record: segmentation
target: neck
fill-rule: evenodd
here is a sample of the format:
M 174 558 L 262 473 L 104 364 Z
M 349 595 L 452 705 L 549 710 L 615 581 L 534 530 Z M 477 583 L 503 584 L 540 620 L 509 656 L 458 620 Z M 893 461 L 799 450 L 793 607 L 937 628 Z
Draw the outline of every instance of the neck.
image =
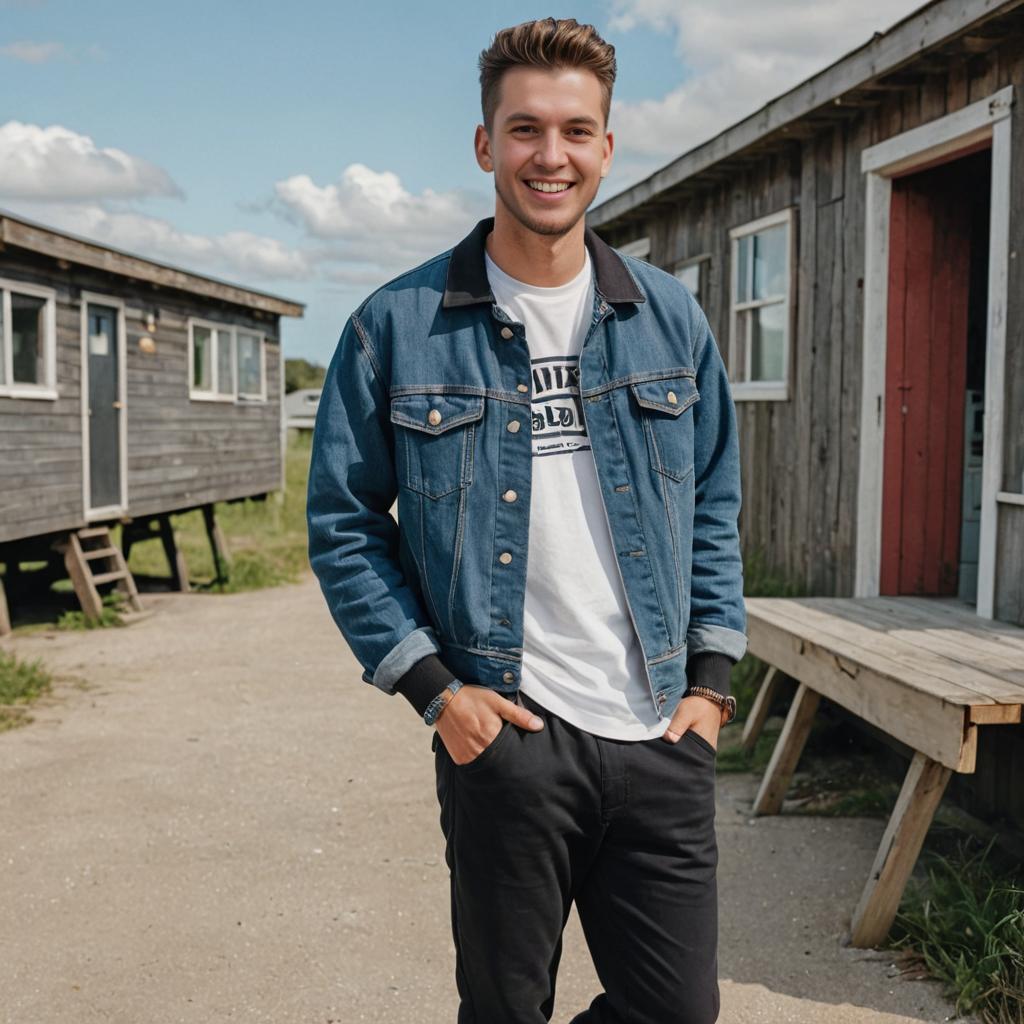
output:
M 529 230 L 507 212 L 499 201 L 496 209 L 494 229 L 486 239 L 486 250 L 491 259 L 508 275 L 527 284 L 543 287 L 555 287 L 568 283 L 581 272 L 585 259 L 585 221 L 582 216 L 566 235 L 543 235 Z

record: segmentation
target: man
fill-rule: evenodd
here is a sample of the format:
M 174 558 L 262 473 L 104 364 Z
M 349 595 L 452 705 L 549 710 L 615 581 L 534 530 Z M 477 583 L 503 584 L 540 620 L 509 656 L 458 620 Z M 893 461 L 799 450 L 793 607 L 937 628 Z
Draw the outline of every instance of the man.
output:
M 564 924 L 574 900 L 604 990 L 573 1024 L 711 1024 L 719 1014 L 714 783 L 718 729 L 734 712 L 728 672 L 747 647 L 737 524 L 740 490 L 735 414 L 721 357 L 704 315 L 680 282 L 647 264 L 618 254 L 585 228 L 584 215 L 612 161 L 613 137 L 607 128 L 615 54 L 590 26 L 548 18 L 501 31 L 480 58 L 483 118 L 474 138 L 477 162 L 495 180 L 495 212 L 461 243 L 371 294 L 347 322 L 326 378 L 314 438 L 308 501 L 311 561 L 337 623 L 364 670 L 362 680 L 404 696 L 434 731 L 436 783 L 449 868 L 460 1024 L 530 1024 L 551 1019 Z M 399 524 L 388 514 L 397 493 Z

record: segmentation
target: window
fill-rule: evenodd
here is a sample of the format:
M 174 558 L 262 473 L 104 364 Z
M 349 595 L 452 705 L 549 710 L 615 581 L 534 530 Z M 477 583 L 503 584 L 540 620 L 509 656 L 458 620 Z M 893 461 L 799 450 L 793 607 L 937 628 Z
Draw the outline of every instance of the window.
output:
M 57 399 L 55 363 L 56 363 L 55 296 L 54 290 L 13 281 L 0 280 L 0 397 Z
M 239 330 L 237 336 L 238 380 L 238 396 L 244 398 L 265 399 L 262 337 L 257 334 Z
M 243 329 L 192 318 L 189 322 L 189 365 L 190 397 L 199 400 L 235 402 L 240 398 L 248 400 L 266 400 L 262 335 Z
M 674 271 L 674 276 L 684 284 L 700 305 L 702 302 L 702 295 L 705 284 L 707 263 L 711 259 L 706 254 L 696 257 L 687 259 L 677 264 Z
M 788 375 L 791 323 L 793 207 L 730 231 L 732 266 L 729 367 L 734 399 L 788 399 Z

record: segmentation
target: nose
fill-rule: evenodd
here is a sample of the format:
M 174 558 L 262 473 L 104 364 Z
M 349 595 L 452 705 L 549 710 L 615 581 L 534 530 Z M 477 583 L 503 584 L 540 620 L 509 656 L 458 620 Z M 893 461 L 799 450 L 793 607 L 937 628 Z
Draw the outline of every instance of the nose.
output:
M 546 169 L 553 169 L 562 166 L 565 160 L 562 136 L 556 129 L 543 134 L 534 158 L 538 165 Z

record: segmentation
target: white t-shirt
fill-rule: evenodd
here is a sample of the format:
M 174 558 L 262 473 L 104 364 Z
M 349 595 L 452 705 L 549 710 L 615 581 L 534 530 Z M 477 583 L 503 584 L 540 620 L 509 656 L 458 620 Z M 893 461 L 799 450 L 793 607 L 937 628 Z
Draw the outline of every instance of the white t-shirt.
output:
M 529 285 L 507 275 L 484 253 L 489 283 L 498 305 L 515 321 L 523 323 L 531 361 L 533 432 L 532 484 L 523 643 L 522 691 L 552 712 L 587 732 L 607 737 L 640 741 L 662 735 L 669 721 L 660 719 L 651 699 L 643 659 L 624 594 L 583 415 L 575 371 L 593 312 L 594 284 L 589 251 L 576 278 L 556 288 Z

